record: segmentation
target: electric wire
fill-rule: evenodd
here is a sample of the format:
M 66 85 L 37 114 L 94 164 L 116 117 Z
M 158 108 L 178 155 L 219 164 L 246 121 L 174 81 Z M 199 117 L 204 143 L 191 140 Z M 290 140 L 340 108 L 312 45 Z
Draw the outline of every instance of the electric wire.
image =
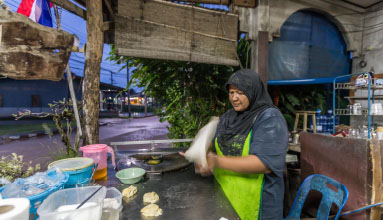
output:
M 8 4 L 8 5 L 13 7 L 16 8 L 17 11 L 18 7 L 19 6 L 16 6 L 12 3 L 7 0 L 5 0 L 5 3 Z

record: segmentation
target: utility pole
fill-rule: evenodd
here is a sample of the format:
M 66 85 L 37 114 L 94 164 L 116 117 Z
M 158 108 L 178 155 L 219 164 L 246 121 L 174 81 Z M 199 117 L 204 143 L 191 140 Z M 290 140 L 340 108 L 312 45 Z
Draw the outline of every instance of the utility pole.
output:
M 130 95 L 130 85 L 128 88 L 128 116 L 130 119 L 131 115 L 131 110 Z M 130 77 L 128 63 L 127 64 L 127 85 L 129 85 Z

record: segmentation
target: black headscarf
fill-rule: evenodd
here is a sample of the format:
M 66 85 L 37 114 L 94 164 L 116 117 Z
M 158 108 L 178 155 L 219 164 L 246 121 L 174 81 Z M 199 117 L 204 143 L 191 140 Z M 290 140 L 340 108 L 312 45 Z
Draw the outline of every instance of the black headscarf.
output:
M 239 156 L 242 154 L 242 148 L 247 137 L 254 124 L 256 116 L 268 108 L 275 107 L 267 91 L 258 75 L 255 71 L 248 69 L 241 69 L 243 70 L 236 71 L 229 79 L 225 86 L 227 91 L 229 91 L 229 86 L 233 85 L 243 92 L 247 97 L 249 101 L 249 106 L 245 111 L 239 112 L 235 111 L 233 108 L 224 113 L 221 117 L 217 129 L 217 139 L 220 149 L 224 155 Z

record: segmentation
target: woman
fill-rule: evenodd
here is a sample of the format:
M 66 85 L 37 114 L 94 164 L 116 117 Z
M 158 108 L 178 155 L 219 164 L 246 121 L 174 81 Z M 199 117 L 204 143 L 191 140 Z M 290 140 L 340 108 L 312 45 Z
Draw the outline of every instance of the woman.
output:
M 284 192 L 283 171 L 285 167 L 285 157 L 288 140 L 288 130 L 284 119 L 281 113 L 273 104 L 262 82 L 256 72 L 246 69 L 235 72 L 225 85 L 233 108 L 224 113 L 220 118 L 214 142 L 213 152 L 207 154 L 208 167 L 204 168 L 196 163 L 196 171 L 202 175 L 214 174 L 215 178 L 222 188 L 230 202 L 242 220 L 276 220 L 283 219 L 283 202 Z

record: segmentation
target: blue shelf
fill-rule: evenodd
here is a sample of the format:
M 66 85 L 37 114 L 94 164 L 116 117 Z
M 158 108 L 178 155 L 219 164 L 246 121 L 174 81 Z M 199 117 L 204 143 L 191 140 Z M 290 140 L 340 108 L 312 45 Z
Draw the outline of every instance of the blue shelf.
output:
M 333 129 L 333 133 L 335 133 L 335 127 L 336 105 L 335 101 L 336 95 L 335 91 L 337 90 L 346 89 L 367 89 L 368 91 L 367 97 L 368 103 L 367 113 L 368 123 L 368 139 L 372 138 L 371 137 L 371 116 L 370 112 L 371 104 L 371 89 L 383 89 L 383 88 L 379 88 L 374 86 L 375 85 L 371 85 L 371 78 L 370 74 L 366 74 L 368 75 L 368 81 L 367 79 L 368 84 L 364 86 L 355 86 L 354 84 L 348 83 L 338 83 L 340 82 L 344 82 L 345 77 L 346 78 L 350 80 L 351 76 L 360 75 L 369 72 L 365 72 L 361 73 L 351 74 L 335 77 L 333 81 Z

